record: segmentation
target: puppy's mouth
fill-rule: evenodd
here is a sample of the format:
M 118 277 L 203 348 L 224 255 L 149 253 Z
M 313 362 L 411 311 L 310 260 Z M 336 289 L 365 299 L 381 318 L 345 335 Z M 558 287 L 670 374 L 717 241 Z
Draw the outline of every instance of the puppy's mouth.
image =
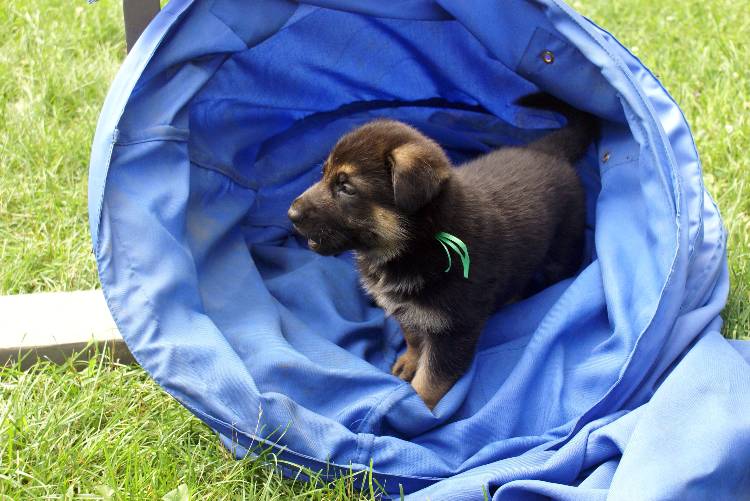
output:
M 307 244 L 310 250 L 323 255 L 331 254 L 337 251 L 337 246 L 331 244 L 331 242 L 324 245 L 322 237 L 316 240 L 311 234 L 316 232 L 312 231 L 307 231 L 295 224 L 293 224 L 293 229 L 300 235 L 307 239 Z
M 320 246 L 320 242 L 316 241 L 312 238 L 308 236 L 308 232 L 305 231 L 296 224 L 292 225 L 294 231 L 298 234 L 308 239 L 307 242 L 309 248 L 314 250 Z
M 318 254 L 325 256 L 335 255 L 346 250 L 346 247 L 337 241 L 332 241 L 330 238 L 325 240 L 317 240 L 308 237 L 307 244 L 310 250 Z
M 318 251 L 320 249 L 321 245 L 320 243 L 316 241 L 311 238 L 309 238 L 307 242 L 309 248 L 314 251 Z

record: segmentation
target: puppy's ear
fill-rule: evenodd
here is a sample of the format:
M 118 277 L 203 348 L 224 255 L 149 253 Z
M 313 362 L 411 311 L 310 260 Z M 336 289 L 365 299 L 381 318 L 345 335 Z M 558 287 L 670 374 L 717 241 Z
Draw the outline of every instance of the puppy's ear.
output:
M 400 209 L 408 213 L 414 213 L 423 207 L 439 193 L 451 173 L 450 162 L 441 147 L 431 141 L 423 141 L 421 142 L 409 142 L 392 150 L 388 158 L 391 165 L 395 205 Z

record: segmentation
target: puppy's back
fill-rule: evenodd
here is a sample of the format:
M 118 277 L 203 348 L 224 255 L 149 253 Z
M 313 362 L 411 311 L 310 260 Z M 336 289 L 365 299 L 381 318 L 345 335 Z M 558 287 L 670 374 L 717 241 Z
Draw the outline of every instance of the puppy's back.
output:
M 566 248 L 563 269 L 550 274 L 555 281 L 571 274 L 580 262 L 568 256 L 576 254 L 580 257 L 585 221 L 585 194 L 572 163 L 583 155 L 596 135 L 596 123 L 593 117 L 556 102 L 554 110 L 565 114 L 569 123 L 526 146 L 502 148 L 477 158 L 458 168 L 456 175 L 466 190 L 471 192 L 487 223 L 484 231 L 486 240 L 515 264 L 515 269 L 498 271 L 512 273 L 520 283 L 524 283 L 538 270 L 545 267 L 556 249 Z
M 522 106 L 552 111 L 563 115 L 566 119 L 566 125 L 525 146 L 503 148 L 482 156 L 466 164 L 459 169 L 459 175 L 466 183 L 491 195 L 492 199 L 499 202 L 505 200 L 515 204 L 522 204 L 525 199 L 537 197 L 546 198 L 548 203 L 554 205 L 557 199 L 571 197 L 582 200 L 583 194 L 578 177 L 572 165 L 583 156 L 591 143 L 597 136 L 597 123 L 594 117 L 571 106 L 546 93 L 536 93 L 519 99 L 516 103 Z

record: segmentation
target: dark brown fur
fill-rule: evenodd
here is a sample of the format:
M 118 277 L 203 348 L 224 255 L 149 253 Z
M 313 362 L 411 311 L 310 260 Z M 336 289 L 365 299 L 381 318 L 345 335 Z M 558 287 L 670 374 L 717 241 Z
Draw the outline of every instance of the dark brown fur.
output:
M 325 162 L 323 178 L 294 201 L 288 215 L 314 251 L 329 255 L 354 248 L 363 284 L 379 305 L 401 323 L 408 349 L 394 364 L 393 373 L 410 383 L 431 409 L 470 365 L 481 329 L 497 304 L 503 304 L 529 292 L 533 275 L 541 271 L 547 284 L 574 274 L 581 262 L 585 211 L 583 190 L 571 163 L 583 154 L 593 135 L 593 119 L 562 104 L 538 97 L 526 100 L 528 105 L 551 104 L 568 116 L 568 125 L 525 147 L 507 147 L 487 154 L 454 169 L 440 146 L 404 123 L 388 120 L 373 121 L 340 138 Z M 435 237 L 438 232 L 452 233 L 467 244 L 471 261 L 469 279 L 464 279 L 457 255 L 449 272 L 445 272 L 447 261 L 445 251 Z

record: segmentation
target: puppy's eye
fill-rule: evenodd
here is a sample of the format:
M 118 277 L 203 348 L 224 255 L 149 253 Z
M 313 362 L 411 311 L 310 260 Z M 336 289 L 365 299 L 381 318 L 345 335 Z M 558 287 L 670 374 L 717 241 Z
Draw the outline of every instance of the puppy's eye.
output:
M 350 183 L 346 182 L 343 182 L 338 184 L 337 188 L 339 192 L 349 196 L 352 196 L 356 194 L 356 190 Z
M 352 184 L 348 180 L 348 176 L 342 173 L 337 177 L 336 182 L 336 191 L 345 195 L 352 196 L 356 194 L 356 190 Z

